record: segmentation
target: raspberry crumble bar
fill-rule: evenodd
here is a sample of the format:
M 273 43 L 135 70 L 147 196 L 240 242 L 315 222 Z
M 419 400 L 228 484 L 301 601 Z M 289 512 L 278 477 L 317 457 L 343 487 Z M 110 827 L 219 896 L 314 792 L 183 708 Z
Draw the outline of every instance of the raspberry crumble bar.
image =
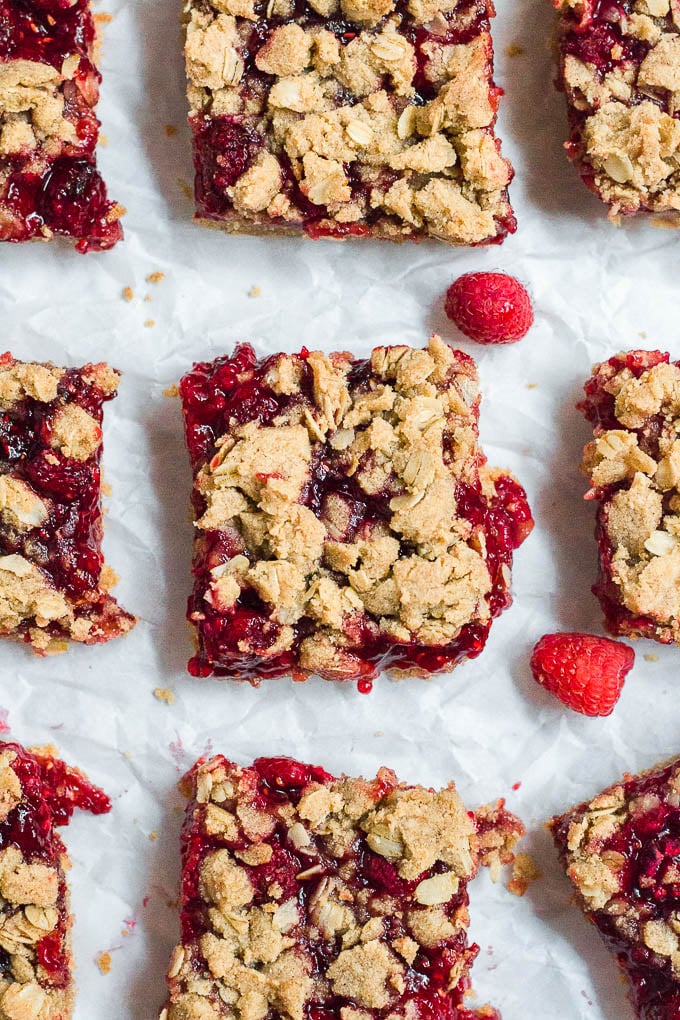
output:
M 474 361 L 434 336 L 424 351 L 405 346 L 377 347 L 366 361 L 347 354 L 302 351 L 297 355 L 276 354 L 259 362 L 251 346 L 242 344 L 232 356 L 198 364 L 180 382 L 187 441 L 194 473 L 193 501 L 196 519 L 193 590 L 187 615 L 197 628 L 199 647 L 188 668 L 194 676 L 229 676 L 251 681 L 288 674 L 301 681 L 313 673 L 329 680 L 356 680 L 367 691 L 380 668 L 421 675 L 447 670 L 482 651 L 492 618 L 508 605 L 512 553 L 534 526 L 522 487 L 506 473 L 488 468 L 478 445 L 479 389 Z
M 74 988 L 70 939 L 72 920 L 69 909 L 66 875 L 70 862 L 63 843 L 55 827 L 67 824 L 76 807 L 99 815 L 110 811 L 110 802 L 104 793 L 90 784 L 83 774 L 60 761 L 49 748 L 29 752 L 14 743 L 0 743 L 0 1016 L 9 1020 L 70 1020 L 74 1004 Z
M 551 827 L 560 855 L 586 916 L 597 926 L 628 980 L 630 998 L 641 1020 L 676 1020 L 680 1014 L 680 758 L 672 762 L 636 776 L 625 775 L 622 780 L 591 800 L 552 820 Z
M 680 45 L 680 7 L 675 0 L 612 0 L 606 4 L 590 0 L 553 0 L 560 13 L 558 86 L 565 91 L 568 100 L 570 133 L 566 148 L 587 186 L 609 205 L 611 217 L 650 211 L 678 224 L 680 211 Z
M 476 816 L 466 810 L 453 784 L 439 791 L 400 784 L 392 771 L 382 767 L 374 780 L 335 778 L 322 769 L 285 758 L 262 758 L 244 769 L 219 756 L 195 765 L 179 786 L 190 799 L 182 839 L 182 941 L 173 952 L 168 973 L 170 996 L 160 1020 L 266 1020 L 403 1020 L 416 1017 L 438 1020 L 500 1020 L 495 1009 L 467 1009 L 463 1002 L 470 985 L 468 974 L 479 947 L 467 944 L 468 885 L 481 863 L 511 862 L 513 847 L 524 831 L 521 822 L 500 805 L 483 809 L 485 831 L 479 836 Z M 491 860 L 479 844 L 496 844 Z M 499 839 L 489 839 L 491 822 Z
M 93 62 L 96 37 L 95 25 L 88 0 L 2 0 L 0 7 L 0 240 L 15 242 L 58 235 L 68 238 L 82 252 L 111 248 L 123 235 L 119 220 L 123 208 L 107 200 L 105 185 L 96 167 L 95 150 L 100 126 L 95 114 L 100 76 Z
M 595 440 L 585 447 L 583 468 L 593 486 L 585 498 L 598 500 L 597 534 L 600 557 L 599 578 L 593 590 L 601 601 L 608 630 L 615 635 L 652 638 L 663 643 L 680 642 L 680 432 L 680 363 L 671 363 L 667 353 L 638 350 L 620 354 L 597 366 L 585 387 L 586 399 L 578 406 L 594 427 Z
M 495 244 L 517 228 L 506 190 L 513 172 L 493 132 L 501 90 L 492 81 L 493 52 L 488 20 L 494 13 L 492 0 L 308 0 L 186 0 L 186 58 L 190 120 L 194 138 L 196 219 L 232 232 L 302 234 L 313 238 L 378 237 L 396 241 L 434 237 L 451 244 Z
M 136 619 L 120 608 L 107 590 L 115 581 L 115 574 L 104 565 L 101 549 L 102 527 L 101 492 L 102 404 L 114 396 L 120 376 L 105 364 L 87 365 L 80 369 L 64 369 L 49 363 L 20 362 L 7 354 L 0 356 L 0 636 L 27 642 L 39 653 L 62 651 L 69 640 L 91 644 L 104 642 L 131 629 Z

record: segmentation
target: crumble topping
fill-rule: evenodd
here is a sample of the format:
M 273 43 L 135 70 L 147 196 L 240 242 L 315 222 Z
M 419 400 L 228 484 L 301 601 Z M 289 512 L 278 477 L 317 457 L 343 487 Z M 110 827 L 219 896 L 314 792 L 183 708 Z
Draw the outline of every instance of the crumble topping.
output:
M 660 1015 L 665 1015 L 664 1004 L 675 1001 L 680 975 L 680 916 L 675 889 L 677 865 L 673 856 L 680 805 L 680 767 L 677 760 L 636 776 L 625 775 L 621 782 L 604 791 L 588 803 L 577 806 L 563 816 L 552 820 L 551 827 L 568 874 L 579 893 L 584 908 L 607 939 L 631 982 L 631 998 L 641 1011 L 651 996 Z
M 382 768 L 375 780 L 333 778 L 318 769 L 289 763 L 310 774 L 291 788 L 279 781 L 277 798 L 262 797 L 262 779 L 271 765 L 286 770 L 289 759 L 262 759 L 252 768 L 241 768 L 218 756 L 195 766 L 179 787 L 193 799 L 187 810 L 184 866 L 199 875 L 197 899 L 189 891 L 183 907 L 196 921 L 186 928 L 183 942 L 174 949 L 168 971 L 170 995 L 161 1020 L 195 1020 L 233 1015 L 239 1020 L 263 1020 L 271 1010 L 286 1020 L 303 1020 L 311 1004 L 335 1000 L 342 1020 L 367 1020 L 377 1009 L 401 1020 L 413 1015 L 419 988 L 428 981 L 417 967 L 422 946 L 435 958 L 447 947 L 448 991 L 454 1009 L 462 1000 L 471 956 L 466 948 L 467 910 L 466 884 L 478 870 L 474 816 L 466 811 L 453 785 L 437 792 L 399 784 L 393 772 Z M 390 883 L 375 879 L 368 867 L 401 876 Z M 249 835 L 243 821 L 255 815 L 261 821 Z M 515 818 L 517 839 L 524 830 Z M 187 846 L 197 848 L 189 860 Z M 297 894 L 304 883 L 305 897 Z
M 646 618 L 651 625 L 643 633 L 667 641 L 680 639 L 680 442 L 677 437 L 680 426 L 680 367 L 661 361 L 635 374 L 625 365 L 625 354 L 594 368 L 594 378 L 601 381 L 611 408 L 611 422 L 624 428 L 607 428 L 596 424 L 596 439 L 585 447 L 583 469 L 590 478 L 593 489 L 589 495 L 602 499 L 599 514 L 601 532 L 607 548 L 607 566 L 610 582 L 607 594 L 617 600 L 630 613 Z
M 610 207 L 610 216 L 646 211 L 669 213 L 672 221 L 680 209 L 680 126 L 674 115 L 680 110 L 680 25 L 667 0 L 649 3 L 637 0 L 620 20 L 601 10 L 587 11 L 581 3 L 556 3 L 562 14 L 560 33 L 562 83 L 574 112 L 571 122 L 570 156 L 579 164 L 583 177 Z M 597 40 L 605 33 L 621 40 L 612 44 L 610 55 L 600 55 Z
M 198 215 L 219 222 L 228 229 L 294 229 L 313 223 L 340 237 L 339 225 L 361 224 L 371 233 L 398 240 L 411 235 L 431 234 L 453 243 L 482 243 L 514 229 L 506 189 L 513 173 L 493 134 L 498 99 L 491 80 L 492 48 L 488 25 L 489 7 L 478 14 L 477 29 L 468 42 L 452 44 L 446 40 L 469 31 L 472 12 L 447 0 L 319 0 L 309 13 L 295 17 L 286 3 L 271 2 L 259 33 L 254 37 L 252 3 L 226 3 L 222 0 L 188 0 L 186 7 L 186 72 L 198 167 L 197 188 Z M 339 33 L 336 18 L 342 16 L 351 31 Z M 224 161 L 225 173 L 213 170 Z
M 74 124 L 64 116 L 63 82 L 74 78 L 80 59 L 76 56 L 65 61 L 61 73 L 49 65 L 21 59 L 5 63 L 0 74 L 0 156 L 14 155 L 43 146 L 47 155 L 60 152 L 64 142 L 74 142 L 77 138 Z
M 100 494 L 99 460 L 102 434 L 99 418 L 102 401 L 113 395 L 120 376 L 104 364 L 86 366 L 80 370 L 68 370 L 48 364 L 17 362 L 8 353 L 0 358 L 0 403 L 12 435 L 0 460 L 0 635 L 29 642 L 39 654 L 63 651 L 68 639 L 92 644 L 131 629 L 135 619 L 122 611 L 107 592 L 113 575 L 100 561 L 98 549 L 101 538 L 101 516 L 96 513 Z M 70 522 L 64 524 L 67 503 Z
M 53 798 L 65 797 L 60 807 L 63 825 L 78 802 L 79 792 L 86 787 L 101 804 L 91 810 L 104 811 L 108 803 L 101 793 L 87 783 L 84 777 L 55 760 L 30 755 L 17 745 L 3 744 L 0 748 L 0 820 L 11 825 L 9 838 L 0 840 L 0 949 L 3 955 L 3 966 L 0 978 L 0 1016 L 10 1020 L 65 1020 L 72 1015 L 74 997 L 71 976 L 70 931 L 65 876 L 70 864 L 62 843 L 54 830 Z M 71 785 L 69 793 L 61 794 L 42 785 L 52 769 Z M 21 822 L 10 822 L 15 811 L 21 811 Z M 36 837 L 36 825 L 41 835 Z
M 370 360 L 370 376 L 358 386 L 352 382 L 353 362 L 347 355 L 312 352 L 303 360 L 282 354 L 268 359 L 264 381 L 286 400 L 268 423 L 255 420 L 238 424 L 214 441 L 214 453 L 196 463 L 195 492 L 198 496 L 197 549 L 216 531 L 229 536 L 233 552 L 213 557 L 192 618 L 200 626 L 207 610 L 230 614 L 251 591 L 271 609 L 264 630 L 238 638 L 238 652 L 271 659 L 296 647 L 302 667 L 332 679 L 352 675 L 358 667 L 347 636 L 348 627 L 362 625 L 392 641 L 445 647 L 472 621 L 490 620 L 488 597 L 493 585 L 482 528 L 456 512 L 459 486 L 478 484 L 477 422 L 479 393 L 473 365 L 434 336 L 425 351 L 402 346 L 375 349 Z M 344 480 L 339 489 L 332 486 L 314 510 L 306 504 L 316 483 L 320 462 Z M 352 521 L 358 499 L 383 501 L 385 513 L 370 517 L 358 532 Z M 491 498 L 497 493 L 493 476 L 483 475 Z M 296 628 L 303 618 L 314 623 L 314 633 Z

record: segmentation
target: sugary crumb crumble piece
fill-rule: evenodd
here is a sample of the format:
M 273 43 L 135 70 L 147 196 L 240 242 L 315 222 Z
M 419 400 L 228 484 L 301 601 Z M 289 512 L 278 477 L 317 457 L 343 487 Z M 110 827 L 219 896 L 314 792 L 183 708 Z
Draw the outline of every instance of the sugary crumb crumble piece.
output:
M 120 376 L 104 363 L 76 369 L 59 368 L 49 363 L 18 362 L 6 353 L 0 360 L 0 635 L 30 644 L 39 655 L 64 650 L 68 641 L 97 644 L 129 631 L 135 618 L 121 609 L 108 591 L 117 578 L 102 560 L 101 468 L 103 403 L 114 396 Z
M 80 252 L 109 249 L 123 236 L 120 221 L 124 208 L 107 199 L 106 188 L 96 165 L 95 150 L 98 138 L 99 122 L 96 116 L 100 77 L 95 65 L 96 31 L 88 0 L 5 0 L 0 15 L 0 241 L 46 240 L 59 235 L 71 241 Z
M 680 889 L 678 878 L 680 835 L 680 759 L 635 776 L 626 773 L 621 781 L 551 822 L 552 832 L 564 866 L 577 892 L 578 900 L 585 914 L 597 927 L 628 980 L 630 998 L 640 1020 L 675 1020 L 680 1002 Z
M 680 414 L 680 363 L 671 363 L 668 353 L 638 350 L 620 354 L 594 367 L 592 376 L 585 385 L 586 397 L 579 407 L 593 425 L 595 439 L 585 447 L 583 467 L 592 487 L 585 497 L 598 501 L 597 530 L 600 558 L 599 577 L 594 589 L 604 609 L 606 625 L 612 634 L 634 637 L 644 636 L 665 643 L 680 642 Z
M 553 0 L 559 14 L 559 86 L 566 94 L 569 107 L 570 136 L 565 148 L 587 186 L 609 206 L 611 218 L 643 212 L 658 214 L 668 225 L 680 224 L 680 124 L 676 116 L 680 108 L 680 21 L 674 0 L 633 0 L 625 5 L 596 5 L 587 0 Z
M 475 1011 L 464 1006 L 470 969 L 479 947 L 467 944 L 468 912 L 467 884 L 478 870 L 477 816 L 466 810 L 453 784 L 439 791 L 400 784 L 392 770 L 381 768 L 374 780 L 335 778 L 322 769 L 285 758 L 263 758 L 244 769 L 219 756 L 199 761 L 179 785 L 189 799 L 182 841 L 181 941 L 173 951 L 168 972 L 169 995 L 161 1020 L 255 1020 L 337 1016 L 342 1020 L 427 1016 L 435 1020 L 500 1020 L 490 1006 Z M 511 825 L 518 837 L 525 830 L 515 818 Z
M 433 237 L 451 244 L 496 244 L 517 228 L 506 190 L 513 172 L 493 132 L 501 90 L 493 83 L 493 53 L 489 22 L 494 5 L 483 0 L 317 0 L 298 10 L 287 0 L 272 0 L 268 5 L 252 0 L 187 0 L 185 5 L 186 63 L 190 117 L 194 145 L 196 219 L 232 232 L 306 235 L 312 238 L 382 237 L 395 241 Z
M 74 1004 L 74 984 L 72 974 L 71 936 L 72 918 L 69 912 L 66 874 L 71 864 L 56 827 L 66 825 L 76 807 L 99 815 L 110 810 L 109 800 L 102 791 L 91 785 L 84 775 L 53 756 L 54 749 L 48 748 L 26 751 L 17 744 L 1 742 L 0 750 L 0 1016 L 9 1020 L 71 1020 Z
M 472 359 L 433 336 L 425 351 L 403 346 L 377 348 L 366 361 L 344 353 L 303 352 L 258 360 L 252 348 L 243 344 L 232 357 L 199 364 L 181 381 L 186 436 L 194 474 L 195 547 L 194 588 L 187 615 L 198 631 L 199 648 L 188 669 L 196 676 L 227 676 L 250 681 L 291 673 L 297 681 L 315 673 L 328 680 L 358 680 L 365 691 L 380 669 L 429 676 L 481 652 L 492 618 L 508 605 L 512 553 L 530 531 L 533 524 L 522 488 L 505 473 L 488 469 L 477 444 L 479 400 L 476 370 Z

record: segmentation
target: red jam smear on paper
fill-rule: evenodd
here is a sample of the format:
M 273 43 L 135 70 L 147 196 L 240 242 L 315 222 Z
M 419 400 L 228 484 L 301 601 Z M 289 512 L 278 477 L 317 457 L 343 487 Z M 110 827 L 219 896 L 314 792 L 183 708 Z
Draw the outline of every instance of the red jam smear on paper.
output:
M 232 609 L 225 613 L 210 606 L 203 597 L 212 582 L 211 569 L 243 551 L 239 534 L 225 531 L 206 531 L 197 544 L 193 567 L 195 586 L 187 608 L 189 617 L 199 624 L 200 649 L 188 665 L 193 676 L 234 676 L 254 682 L 291 673 L 296 680 L 297 646 L 314 629 L 311 621 L 303 617 L 295 626 L 295 646 L 278 656 L 265 655 L 280 633 L 280 625 L 271 619 L 269 609 L 254 592 L 245 591 Z M 305 399 L 312 401 L 312 382 L 304 351 L 297 355 L 303 370 L 301 395 L 277 395 L 263 382 L 274 356 L 258 363 L 253 347 L 242 343 L 231 357 L 222 357 L 213 362 L 196 364 L 180 383 L 187 443 L 193 468 L 196 472 L 214 452 L 216 440 L 232 426 L 255 420 L 266 425 L 293 404 Z M 477 487 L 461 484 L 456 491 L 457 513 L 484 532 L 492 587 L 488 600 L 491 619 L 512 603 L 506 580 L 513 552 L 532 530 L 533 521 L 523 488 L 509 476 L 501 476 L 495 482 L 496 494 L 490 499 Z M 367 615 L 347 619 L 344 630 L 352 639 L 349 647 L 354 669 L 351 679 L 358 681 L 360 691 L 367 693 L 380 669 L 440 671 L 481 654 L 492 620 L 465 625 L 453 641 L 443 646 L 423 646 L 415 642 L 398 644 L 380 632 Z M 388 486 L 374 497 L 366 494 L 336 466 L 332 450 L 313 455 L 312 476 L 300 501 L 318 515 L 328 494 L 340 495 L 351 509 L 350 526 L 343 540 L 352 541 L 374 522 L 389 519 L 389 500 L 395 493 Z M 368 360 L 354 361 L 348 380 L 351 388 L 367 385 L 372 377 Z M 195 512 L 200 517 L 204 509 L 199 496 L 194 492 Z M 240 651 L 240 641 L 255 650 L 255 654 Z M 300 670 L 299 680 L 307 675 Z
M 305 939 L 300 929 L 308 925 L 308 905 L 313 887 L 321 879 L 338 875 L 342 866 L 342 883 L 357 891 L 371 889 L 379 896 L 386 893 L 397 898 L 410 897 L 419 882 L 443 869 L 439 864 L 410 881 L 402 879 L 390 862 L 372 851 L 359 829 L 348 855 L 342 861 L 326 856 L 319 844 L 314 859 L 301 854 L 289 843 L 287 826 L 279 820 L 267 841 L 273 848 L 271 861 L 258 866 L 241 865 L 247 872 L 255 893 L 252 904 L 258 906 L 270 901 L 269 888 L 276 881 L 284 891 L 283 899 L 296 898 L 304 922 L 290 933 L 312 961 L 314 972 L 322 976 L 338 952 L 334 941 Z M 409 1003 L 409 1014 L 421 1020 L 479 1020 L 478 1014 L 464 1005 L 470 985 L 467 973 L 479 951 L 477 944 L 467 945 L 467 931 L 458 927 L 455 935 L 426 950 L 422 948 L 405 971 L 405 989 L 396 1009 L 401 1013 Z M 201 867 L 207 855 L 217 849 L 227 846 L 232 850 L 244 850 L 250 842 L 242 833 L 234 840 L 208 835 L 194 804 L 189 807 L 182 837 L 183 870 L 182 885 L 182 938 L 184 942 L 197 941 L 210 929 L 207 905 L 200 896 L 199 879 Z M 309 783 L 331 784 L 335 778 L 322 769 L 287 758 L 258 758 L 251 769 L 245 770 L 252 787 L 254 805 L 262 812 L 288 801 L 297 804 Z M 351 1003 L 342 997 L 330 996 L 327 1000 L 306 1004 L 307 1020 L 340 1020 L 340 1010 Z M 440 908 L 451 918 L 469 903 L 466 881 L 461 881 L 458 894 Z M 389 942 L 409 934 L 401 918 L 385 917 L 385 938 Z M 454 987 L 449 988 L 449 974 L 462 963 L 463 976 Z M 394 785 L 374 785 L 376 801 L 390 794 Z M 375 1020 L 384 1020 L 395 1007 L 372 1011 Z M 310 862 L 324 869 L 308 877 L 298 877 L 310 868 Z M 484 1020 L 501 1020 L 494 1011 Z M 218 756 L 216 766 L 230 763 Z M 194 776 L 199 761 L 187 778 Z

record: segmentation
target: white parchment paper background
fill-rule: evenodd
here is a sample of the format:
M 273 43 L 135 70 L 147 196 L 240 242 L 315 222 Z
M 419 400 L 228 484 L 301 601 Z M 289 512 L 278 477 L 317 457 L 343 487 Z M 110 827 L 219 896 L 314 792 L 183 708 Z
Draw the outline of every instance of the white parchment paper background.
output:
M 503 794 L 530 826 L 529 847 L 539 859 L 544 877 L 519 901 L 482 875 L 472 888 L 473 932 L 481 947 L 475 982 L 480 997 L 501 1007 L 505 1020 L 626 1020 L 631 1014 L 614 965 L 574 907 L 542 822 L 620 775 L 680 751 L 679 651 L 639 643 L 636 665 L 612 718 L 592 721 L 569 712 L 535 686 L 528 673 L 529 650 L 541 633 L 558 628 L 600 630 L 600 610 L 590 592 L 596 561 L 592 514 L 577 467 L 588 429 L 573 407 L 592 362 L 629 346 L 661 346 L 680 358 L 678 295 L 680 235 L 641 224 L 614 229 L 562 155 L 565 115 L 561 97 L 554 94 L 547 43 L 553 13 L 545 0 L 501 0 L 495 27 L 498 79 L 507 91 L 499 121 L 506 151 L 518 170 L 511 194 L 521 227 L 500 249 L 459 251 L 436 245 L 339 244 L 232 238 L 191 225 L 191 204 L 177 179 L 191 180 L 177 5 L 169 0 L 109 0 L 102 65 L 104 84 L 100 111 L 108 144 L 99 154 L 112 195 L 127 207 L 125 243 L 110 253 L 83 257 L 59 245 L 0 248 L 0 345 L 20 357 L 76 364 L 105 358 L 124 372 L 119 398 L 107 409 L 105 467 L 114 495 L 109 499 L 105 551 L 122 578 L 118 596 L 141 620 L 124 640 L 42 661 L 5 642 L 0 649 L 0 699 L 14 738 L 28 744 L 52 742 L 113 796 L 113 812 L 104 818 L 77 817 L 66 834 L 75 864 L 71 875 L 79 988 L 77 1020 L 153 1020 L 164 995 L 164 968 L 177 932 L 179 797 L 174 788 L 180 771 L 211 747 L 244 762 L 257 755 L 289 753 L 346 772 L 372 774 L 384 762 L 408 781 L 439 785 L 454 777 L 470 806 Z M 461 340 L 443 315 L 443 292 L 457 274 L 477 268 L 510 270 L 529 284 L 535 302 L 536 328 L 518 346 L 487 350 L 462 342 L 479 363 L 483 383 L 482 434 L 491 463 L 510 466 L 529 491 L 538 527 L 516 557 L 514 606 L 495 625 L 484 656 L 435 681 L 377 682 L 372 696 L 322 682 L 271 681 L 257 690 L 224 682 L 191 680 L 184 669 L 191 648 L 183 613 L 190 582 L 189 472 L 183 444 L 179 403 L 162 394 L 194 361 L 226 352 L 239 339 L 250 339 L 264 352 L 300 347 L 347 348 L 365 355 L 376 342 L 424 342 L 433 329 L 455 343 Z M 107 949 L 112 955 L 111 973 L 101 976 L 94 957 Z M 172 707 L 152 697 L 158 685 L 175 691 Z M 511 41 L 523 45 L 523 55 L 505 56 Z M 166 274 L 157 285 L 144 282 L 153 271 Z M 126 285 L 135 291 L 132 303 L 121 298 Z

